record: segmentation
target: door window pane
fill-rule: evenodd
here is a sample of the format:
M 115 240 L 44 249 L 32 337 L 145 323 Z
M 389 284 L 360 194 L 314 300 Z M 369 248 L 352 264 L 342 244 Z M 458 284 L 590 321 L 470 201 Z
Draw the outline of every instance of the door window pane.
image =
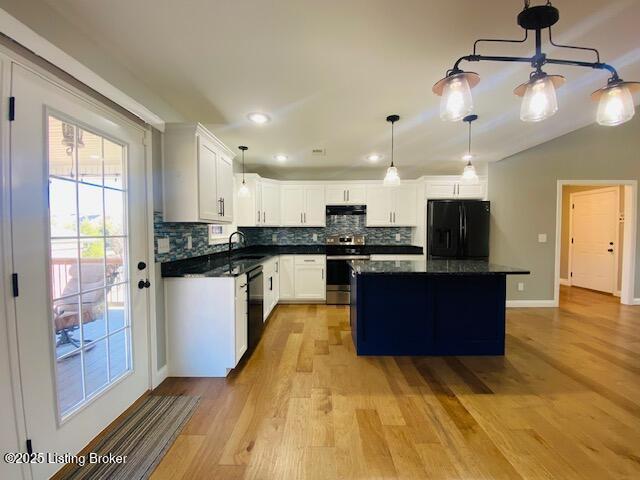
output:
M 129 369 L 128 354 L 128 338 L 129 329 L 125 329 L 114 334 L 109 337 L 109 362 L 111 380 L 116 379 Z
M 106 235 L 111 236 L 117 236 L 125 233 L 124 228 L 125 223 L 124 218 L 124 203 L 123 192 L 116 190 L 105 189 L 105 221 Z
M 82 182 L 101 185 L 103 181 L 103 177 L 102 138 L 90 132 L 79 129 L 79 134 L 84 146 L 78 149 L 78 179 Z
M 75 126 L 71 124 L 50 116 L 49 119 L 48 132 L 49 174 L 53 176 L 74 179 L 76 178 L 75 171 L 75 163 L 76 137 L 77 131 Z
M 102 237 L 97 239 L 92 239 L 80 240 L 81 279 L 81 291 L 91 290 L 105 286 L 105 250 L 104 252 L 105 241 Z
M 48 123 L 50 233 L 50 265 L 52 304 L 52 316 L 56 357 L 56 384 L 60 417 L 65 417 L 131 369 L 131 346 L 129 314 L 129 292 L 126 173 L 126 149 L 114 142 L 70 122 L 49 116 Z
M 107 344 L 106 339 L 104 339 L 84 348 L 83 352 L 84 358 L 85 383 L 86 395 L 88 397 L 92 396 L 94 393 L 104 387 L 109 382 L 108 369 Z
M 71 181 L 62 180 L 54 178 L 50 178 L 49 183 L 49 199 L 50 221 L 50 229 L 52 237 L 68 237 L 77 235 L 77 224 L 78 216 L 77 212 L 76 183 Z
M 57 391 L 59 408 L 61 412 L 67 412 L 79 404 L 84 400 L 82 360 L 80 351 L 79 352 L 57 360 L 57 364 L 56 368 L 57 374 Z
M 122 146 L 105 139 L 104 140 L 104 185 L 110 187 L 125 190 L 124 179 L 124 149 Z
M 127 299 L 127 288 L 128 284 L 118 284 L 107 289 L 107 306 L 108 324 L 109 332 L 114 332 L 128 325 L 128 318 L 126 306 L 128 304 Z
M 51 240 L 51 258 L 50 263 L 52 294 L 53 298 L 58 298 L 78 293 L 78 239 L 71 240 Z
M 53 302 L 54 341 L 55 343 L 56 359 L 77 350 L 81 345 L 81 339 L 79 315 L 80 310 L 79 301 L 79 296 L 74 296 L 61 299 Z
M 104 234 L 103 199 L 103 189 L 99 187 L 90 185 L 78 184 L 78 195 L 80 222 L 80 236 L 101 236 Z
M 94 291 L 82 294 L 81 300 L 83 339 L 83 344 L 94 342 L 99 339 L 104 337 L 107 333 L 106 328 L 105 301 L 104 294 L 104 289 L 99 289 Z

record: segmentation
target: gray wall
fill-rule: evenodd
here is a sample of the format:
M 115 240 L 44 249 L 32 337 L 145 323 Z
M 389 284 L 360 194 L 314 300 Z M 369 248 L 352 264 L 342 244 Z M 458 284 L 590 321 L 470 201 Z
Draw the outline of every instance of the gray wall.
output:
M 497 263 L 525 267 L 531 270 L 532 274 L 526 277 L 508 279 L 507 298 L 513 300 L 553 300 L 555 256 L 556 208 L 557 180 L 640 180 L 640 114 L 631 121 L 617 127 L 604 127 L 594 124 L 489 165 L 489 198 L 492 203 L 491 260 Z M 636 254 L 635 297 L 640 297 L 640 255 Z M 547 233 L 548 243 L 537 243 L 537 233 Z M 519 281 L 525 281 L 525 291 L 518 292 L 515 285 Z M 635 247 L 637 253 L 639 248 L 638 236 Z

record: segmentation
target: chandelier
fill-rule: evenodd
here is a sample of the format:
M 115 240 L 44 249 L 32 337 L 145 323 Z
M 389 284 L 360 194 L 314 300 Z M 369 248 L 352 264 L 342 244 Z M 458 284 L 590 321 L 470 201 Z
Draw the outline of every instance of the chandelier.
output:
M 459 65 L 464 61 L 471 62 L 488 61 L 529 63 L 533 69 L 528 81 L 515 88 L 514 93 L 522 99 L 520 114 L 521 120 L 528 122 L 538 122 L 550 117 L 556 113 L 558 109 L 556 90 L 566 82 L 564 76 L 547 74 L 543 69 L 546 65 L 561 65 L 590 68 L 607 71 L 610 75 L 606 85 L 593 93 L 590 97 L 598 102 L 597 121 L 600 125 L 613 126 L 621 124 L 629 120 L 634 116 L 635 110 L 632 94 L 640 90 L 640 82 L 627 82 L 622 80 L 613 66 L 600 61 L 600 55 L 597 49 L 577 46 L 555 44 L 552 37 L 552 27 L 559 21 L 559 12 L 549 1 L 544 5 L 530 6 L 530 0 L 525 0 L 523 10 L 517 15 L 517 24 L 525 30 L 524 38 L 520 40 L 496 39 L 479 39 L 475 41 L 472 54 L 459 58 L 443 79 L 439 80 L 433 87 L 433 92 L 441 97 L 440 110 L 441 119 L 447 121 L 459 121 L 473 112 L 473 101 L 471 90 L 481 81 L 478 73 L 462 70 Z M 535 31 L 535 54 L 531 57 L 502 56 L 484 55 L 477 53 L 478 44 L 485 42 L 522 43 L 528 39 L 529 31 Z M 550 58 L 542 51 L 542 30 L 548 30 L 548 37 L 551 45 L 558 48 L 592 52 L 595 57 L 595 62 Z

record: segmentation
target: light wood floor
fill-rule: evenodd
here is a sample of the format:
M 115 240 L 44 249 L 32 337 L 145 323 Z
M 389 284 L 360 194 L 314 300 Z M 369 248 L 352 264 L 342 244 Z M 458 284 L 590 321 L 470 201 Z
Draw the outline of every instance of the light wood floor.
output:
M 560 309 L 509 309 L 506 357 L 356 357 L 350 337 L 347 308 L 327 306 L 279 306 L 271 318 L 265 335 L 255 354 L 228 379 L 167 379 L 155 393 L 196 394 L 202 397 L 199 408 L 154 473 L 152 479 L 360 479 L 377 478 L 454 479 L 623 479 L 640 478 L 640 307 L 622 307 L 614 297 L 563 286 Z

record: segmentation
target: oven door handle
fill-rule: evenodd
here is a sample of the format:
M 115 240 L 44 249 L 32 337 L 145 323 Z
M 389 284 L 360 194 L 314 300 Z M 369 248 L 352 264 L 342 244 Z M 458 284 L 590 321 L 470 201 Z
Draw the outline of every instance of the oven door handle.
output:
M 371 256 L 367 255 L 339 255 L 335 256 L 326 256 L 327 260 L 369 260 Z

